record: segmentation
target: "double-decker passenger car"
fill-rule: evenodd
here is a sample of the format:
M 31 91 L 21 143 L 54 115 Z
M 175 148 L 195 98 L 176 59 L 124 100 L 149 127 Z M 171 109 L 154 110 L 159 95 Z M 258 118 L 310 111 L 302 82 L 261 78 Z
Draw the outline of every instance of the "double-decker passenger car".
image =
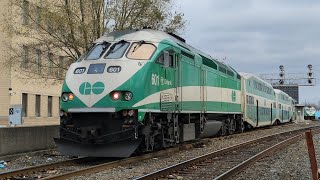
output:
M 284 92 L 278 89 L 275 89 L 277 104 L 277 123 L 283 123 L 288 122 L 293 120 L 294 116 L 294 99 Z
M 276 96 L 273 87 L 268 83 L 256 76 L 252 74 L 248 73 L 240 73 L 242 78 L 242 82 L 243 102 L 243 118 L 245 122 L 248 127 L 258 127 L 262 126 L 271 125 L 276 121 L 276 106 L 275 108 L 276 100 Z

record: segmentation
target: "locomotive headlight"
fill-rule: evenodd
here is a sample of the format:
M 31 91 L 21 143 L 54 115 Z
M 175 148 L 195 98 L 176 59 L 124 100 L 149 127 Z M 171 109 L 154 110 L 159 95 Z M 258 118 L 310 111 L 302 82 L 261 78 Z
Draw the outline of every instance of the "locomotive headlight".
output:
M 124 97 L 126 101 L 130 101 L 132 99 L 133 95 L 131 92 L 126 92 Z
M 134 110 L 129 110 L 128 113 L 129 116 L 133 116 L 134 114 Z
M 117 100 L 120 99 L 120 93 L 118 92 L 113 92 L 111 96 L 112 96 L 113 100 Z
M 74 98 L 74 94 L 73 93 L 69 93 L 68 98 L 71 102 Z
M 69 94 L 67 93 L 63 93 L 61 96 L 61 98 L 63 102 L 67 102 L 69 99 Z

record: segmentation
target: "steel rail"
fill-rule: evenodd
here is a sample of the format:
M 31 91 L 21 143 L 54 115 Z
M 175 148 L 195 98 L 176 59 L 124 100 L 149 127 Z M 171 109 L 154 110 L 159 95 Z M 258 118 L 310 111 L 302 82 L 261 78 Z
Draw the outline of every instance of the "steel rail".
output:
M 83 158 L 78 158 L 62 161 L 52 163 L 48 164 L 39 165 L 31 167 L 24 168 L 16 170 L 3 173 L 0 174 L 0 179 L 6 179 L 15 178 L 21 176 L 30 175 L 34 174 L 38 172 L 49 170 L 60 166 L 73 164 L 80 161 L 84 161 L 88 158 L 86 157 L 81 157 Z
M 224 154 L 246 146 L 250 144 L 252 144 L 256 143 L 260 141 L 271 139 L 277 136 L 282 135 L 293 133 L 302 133 L 296 136 L 299 137 L 303 137 L 303 132 L 310 129 L 315 130 L 315 129 L 319 131 L 316 132 L 319 132 L 320 126 L 315 126 L 311 128 L 309 127 L 291 131 L 287 131 L 266 136 L 256 139 L 237 144 L 233 146 L 225 148 L 197 157 L 185 161 L 159 170 L 145 175 L 134 179 L 137 180 L 142 180 L 156 179 L 164 177 L 169 174 L 171 174 L 179 171 L 186 168 L 197 164 L 206 160 L 214 157 L 223 155 Z M 244 165 L 248 166 L 247 165 L 249 164 L 244 164 L 239 167 L 240 172 L 241 171 L 240 167 L 245 167 Z M 297 139 L 294 138 L 287 142 L 291 142 Z M 236 170 L 232 170 L 232 174 L 236 172 Z M 248 161 L 251 162 L 252 160 Z
M 110 162 L 92 166 L 88 168 L 85 168 L 78 170 L 62 174 L 41 178 L 44 179 L 63 179 L 70 178 L 75 176 L 79 176 L 98 172 L 112 168 L 144 160 L 151 159 L 151 158 L 177 152 L 183 149 L 191 148 L 190 144 L 185 144 L 187 145 L 183 145 L 160 151 L 147 154 L 140 156 L 133 157 L 121 160 L 118 160 Z M 67 165 L 71 165 L 79 161 L 83 161 L 83 158 L 79 158 L 75 159 L 48 164 L 35 166 L 13 171 L 0 174 L 0 179 L 8 179 L 25 175 L 31 175 L 35 173 L 52 169 L 62 166 Z M 314 126 L 316 127 L 300 129 L 292 131 L 287 131 L 267 136 L 243 143 L 238 144 L 234 146 L 228 147 L 218 151 L 215 151 L 216 155 L 222 154 L 252 143 L 254 143 L 267 138 L 270 138 L 276 135 L 298 131 L 302 131 L 306 129 L 310 129 L 319 128 L 320 126 Z M 203 160 L 207 158 L 204 154 Z
M 78 176 L 99 172 L 109 169 L 135 162 L 137 162 L 168 154 L 177 152 L 181 150 L 181 149 L 190 148 L 185 146 L 181 146 L 179 147 L 175 147 L 168 149 L 151 153 L 140 156 L 133 157 L 121 160 L 113 161 L 114 162 L 105 163 L 89 167 L 89 168 L 82 169 L 75 171 L 49 177 L 41 178 L 44 180 L 44 179 L 57 180 L 62 180 L 73 177 Z
M 241 163 L 224 173 L 214 179 L 215 180 L 222 180 L 229 179 L 254 163 L 266 156 L 269 155 L 277 150 L 279 150 L 286 147 L 303 138 L 304 137 L 304 133 L 302 133 L 300 134 L 295 136 L 280 142 L 273 146 L 253 156 L 245 161 Z

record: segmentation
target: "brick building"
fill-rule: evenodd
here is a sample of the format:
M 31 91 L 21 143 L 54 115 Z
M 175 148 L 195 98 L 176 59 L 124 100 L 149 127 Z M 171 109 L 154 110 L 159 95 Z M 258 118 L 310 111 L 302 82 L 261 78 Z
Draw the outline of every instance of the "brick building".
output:
M 5 23 L 0 24 L 0 84 L 0 125 L 10 125 L 8 120 L 9 108 L 13 105 L 22 105 L 23 125 L 36 125 L 59 124 L 59 101 L 61 90 L 62 81 L 52 77 L 60 76 L 62 80 L 65 72 L 62 68 L 55 68 L 52 64 L 52 58 L 56 59 L 58 63 L 64 63 L 64 56 L 56 52 L 50 52 L 35 46 L 30 46 L 30 39 L 8 33 L 6 27 Z M 37 29 L 37 24 L 26 16 L 28 10 L 36 13 L 41 10 L 41 0 L 21 0 L 22 8 L 13 7 L 12 0 L 0 0 L 0 22 L 7 22 L 10 16 L 13 19 L 11 23 L 15 25 L 35 34 L 40 33 Z M 20 53 L 20 57 L 15 55 Z M 40 22 L 40 14 L 38 14 Z

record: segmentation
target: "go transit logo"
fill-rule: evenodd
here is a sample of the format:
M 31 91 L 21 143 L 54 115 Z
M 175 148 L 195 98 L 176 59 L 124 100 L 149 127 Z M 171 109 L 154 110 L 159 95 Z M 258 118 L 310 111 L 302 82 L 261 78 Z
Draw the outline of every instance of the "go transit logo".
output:
M 79 90 L 80 94 L 84 95 L 88 95 L 92 94 L 92 93 L 97 95 L 102 93 L 104 91 L 105 87 L 105 85 L 101 82 L 97 82 L 92 85 L 88 82 L 85 82 L 80 85 Z

